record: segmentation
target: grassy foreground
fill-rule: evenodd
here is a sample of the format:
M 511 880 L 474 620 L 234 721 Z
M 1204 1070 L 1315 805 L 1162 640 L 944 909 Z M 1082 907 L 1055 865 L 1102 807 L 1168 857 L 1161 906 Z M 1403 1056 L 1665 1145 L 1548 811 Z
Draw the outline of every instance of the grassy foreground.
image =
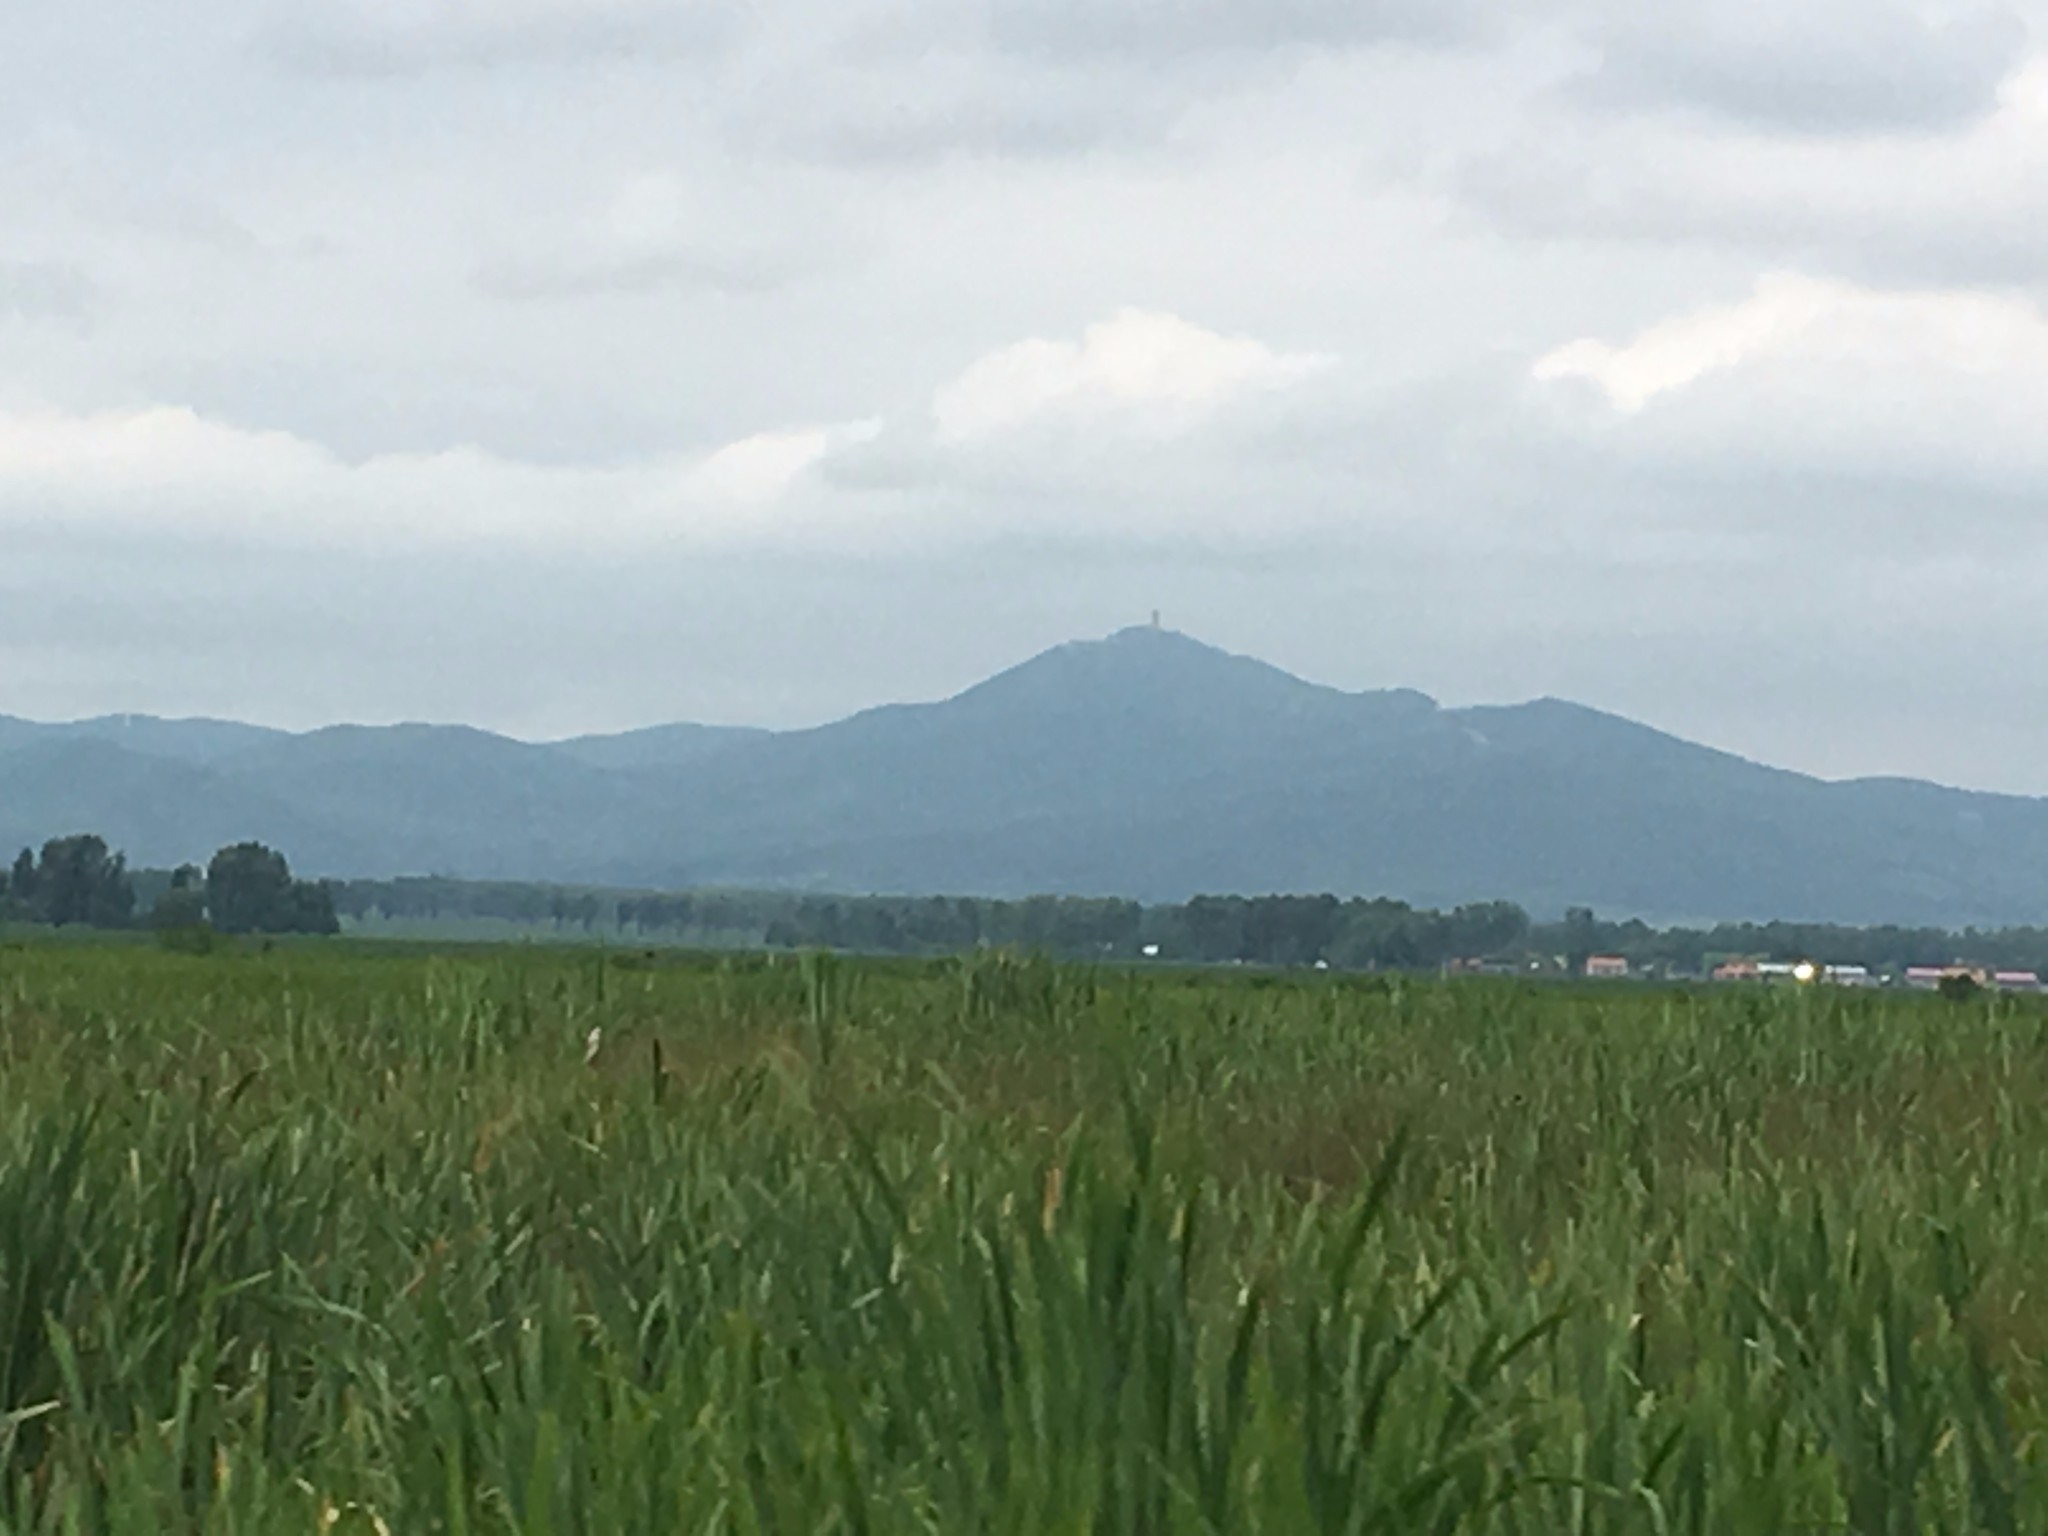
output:
M 127 949 L 0 948 L 0 1532 L 1031 1533 L 2037 1533 L 2048 1529 L 2042 1359 L 2048 1329 L 2048 1012 L 2037 1004 L 1726 992 L 1698 996 L 1305 978 L 1097 975 L 993 955 L 952 963 L 635 959 L 546 951 L 419 955 L 319 947 L 203 957 Z

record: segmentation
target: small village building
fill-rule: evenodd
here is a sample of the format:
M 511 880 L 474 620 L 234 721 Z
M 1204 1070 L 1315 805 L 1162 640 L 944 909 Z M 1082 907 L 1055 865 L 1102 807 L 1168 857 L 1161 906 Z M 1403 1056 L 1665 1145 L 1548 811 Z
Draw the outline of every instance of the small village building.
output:
M 1627 979 L 1630 974 L 1629 961 L 1623 956 L 1592 956 L 1586 962 L 1584 975 L 1590 979 Z
M 1990 986 L 1993 979 L 1984 969 L 1958 964 L 1944 966 L 1909 966 L 1903 977 L 1904 984 L 1910 988 L 1930 991 L 1939 989 L 1945 981 L 1955 978 L 1969 981 L 1979 986 Z

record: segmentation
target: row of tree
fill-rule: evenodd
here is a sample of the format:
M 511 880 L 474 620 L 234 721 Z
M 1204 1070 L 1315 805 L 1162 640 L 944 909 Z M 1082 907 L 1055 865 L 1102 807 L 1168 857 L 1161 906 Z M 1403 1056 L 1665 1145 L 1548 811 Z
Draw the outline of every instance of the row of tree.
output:
M 1620 954 L 1640 971 L 1695 975 L 1728 956 L 1866 965 L 1876 972 L 1955 960 L 2048 973 L 2048 929 L 1963 930 L 1784 923 L 1655 928 L 1639 920 L 1605 921 L 1583 907 L 1540 925 L 1513 902 L 1480 903 L 1441 912 L 1393 900 L 1303 896 L 1202 896 L 1175 906 L 1096 898 L 825 897 L 773 892 L 645 893 L 438 878 L 335 882 L 294 879 L 285 855 L 254 841 L 221 848 L 204 868 L 138 872 L 99 835 L 84 834 L 52 840 L 0 867 L 0 920 L 115 929 L 135 925 L 140 914 L 159 929 L 208 928 L 227 934 L 336 934 L 342 917 L 411 920 L 486 918 L 528 927 L 713 944 L 928 954 L 990 946 L 1038 949 L 1076 957 L 1332 966 L 1345 969 L 1433 969 L 1455 961 L 1495 960 L 1580 970 L 1590 954 Z
M 148 909 L 149 925 L 164 930 L 208 928 L 226 934 L 335 934 L 340 927 L 331 884 L 293 878 L 285 856 L 259 843 L 247 842 L 219 849 L 204 870 L 189 864 L 173 872 Z M 50 840 L 39 853 L 24 848 L 0 881 L 0 919 L 51 925 L 118 929 L 135 925 L 138 911 L 138 874 L 99 835 L 83 834 Z
M 1434 968 L 1456 959 L 1509 953 L 1530 935 L 1529 916 L 1514 903 L 1484 903 L 1438 912 L 1387 899 L 1341 900 L 1333 896 L 1201 897 L 1182 905 L 1146 905 L 1122 899 L 1040 896 L 1014 900 L 961 897 L 831 897 L 769 892 L 634 893 L 417 878 L 341 883 L 336 904 L 345 917 L 425 923 L 485 919 L 518 926 L 681 942 L 915 954 L 947 953 L 987 946 L 1035 949 L 1081 958 L 1160 958 L 1193 962 L 1304 965 L 1320 962 L 1347 968 Z
M 1539 924 L 1513 902 L 1490 902 L 1437 910 L 1388 899 L 1341 899 L 1334 896 L 1201 896 L 1183 904 L 1147 905 L 1122 900 L 1045 896 L 1014 900 L 944 897 L 857 897 L 726 891 L 662 894 L 439 878 L 343 882 L 334 897 L 344 916 L 426 922 L 489 919 L 527 929 L 702 944 L 837 949 L 881 953 L 934 954 L 988 946 L 1042 949 L 1073 957 L 1137 959 L 1149 955 L 1179 961 L 1419 970 L 1474 960 L 1577 973 L 1593 954 L 1623 955 L 1637 971 L 1696 976 L 1728 956 L 1868 965 L 1874 972 L 1961 959 L 2002 967 L 2048 971 L 2048 929 L 1962 930 L 1783 923 L 1656 928 L 1639 920 L 1605 921 L 1585 907 Z

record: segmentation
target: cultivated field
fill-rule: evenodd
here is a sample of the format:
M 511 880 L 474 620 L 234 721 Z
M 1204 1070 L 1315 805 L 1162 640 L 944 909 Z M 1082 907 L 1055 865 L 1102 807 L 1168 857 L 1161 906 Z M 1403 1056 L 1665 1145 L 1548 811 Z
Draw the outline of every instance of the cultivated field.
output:
M 955 963 L 651 959 L 544 950 L 423 953 L 316 945 L 190 957 L 138 947 L 0 949 L 0 1531 L 24 1532 L 1014 1533 L 1879 1533 L 2048 1531 L 2042 1359 L 2048 1333 L 2048 1013 L 2041 1004 L 1722 990 L 1711 995 L 1216 974 L 1099 976 L 993 955 Z

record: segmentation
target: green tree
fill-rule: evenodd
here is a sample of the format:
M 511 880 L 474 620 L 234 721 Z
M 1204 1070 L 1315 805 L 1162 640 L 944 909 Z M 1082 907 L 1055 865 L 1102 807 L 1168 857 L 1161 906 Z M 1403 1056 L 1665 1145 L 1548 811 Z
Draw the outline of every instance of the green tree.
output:
M 37 874 L 35 855 L 29 848 L 24 847 L 15 859 L 8 882 L 8 894 L 17 902 L 26 907 L 33 905 L 36 896 Z
M 293 879 L 286 856 L 257 842 L 246 842 L 219 850 L 210 861 L 205 879 L 205 907 L 213 928 L 223 933 L 334 935 L 340 931 L 334 887 L 328 883 Z
M 1567 910 L 1563 926 L 1568 970 L 1574 975 L 1583 974 L 1588 961 L 1600 946 L 1600 926 L 1592 908 L 1574 907 Z
M 149 914 L 149 926 L 159 932 L 207 927 L 208 918 L 205 893 L 193 886 L 174 886 L 156 899 Z
M 1460 956 L 1485 957 L 1507 952 L 1524 943 L 1530 931 L 1528 914 L 1515 903 L 1497 901 L 1458 907 L 1450 916 L 1453 946 Z
M 292 913 L 294 883 L 285 856 L 257 842 L 245 842 L 218 850 L 209 863 L 206 879 L 206 907 L 215 929 L 233 934 L 288 932 Z
M 340 926 L 332 885 L 323 881 L 295 880 L 292 884 L 288 915 L 288 925 L 283 931 L 314 936 L 333 936 L 339 934 Z
M 56 926 L 80 925 L 107 928 L 124 927 L 132 920 L 136 898 L 123 855 L 111 851 L 101 836 L 88 834 L 52 840 L 45 845 L 34 873 L 32 910 L 44 921 Z
M 1953 970 L 1941 977 L 1938 986 L 1939 995 L 1950 1002 L 1966 1003 L 1974 1000 L 1981 995 L 1983 988 L 1974 976 L 1964 970 Z

